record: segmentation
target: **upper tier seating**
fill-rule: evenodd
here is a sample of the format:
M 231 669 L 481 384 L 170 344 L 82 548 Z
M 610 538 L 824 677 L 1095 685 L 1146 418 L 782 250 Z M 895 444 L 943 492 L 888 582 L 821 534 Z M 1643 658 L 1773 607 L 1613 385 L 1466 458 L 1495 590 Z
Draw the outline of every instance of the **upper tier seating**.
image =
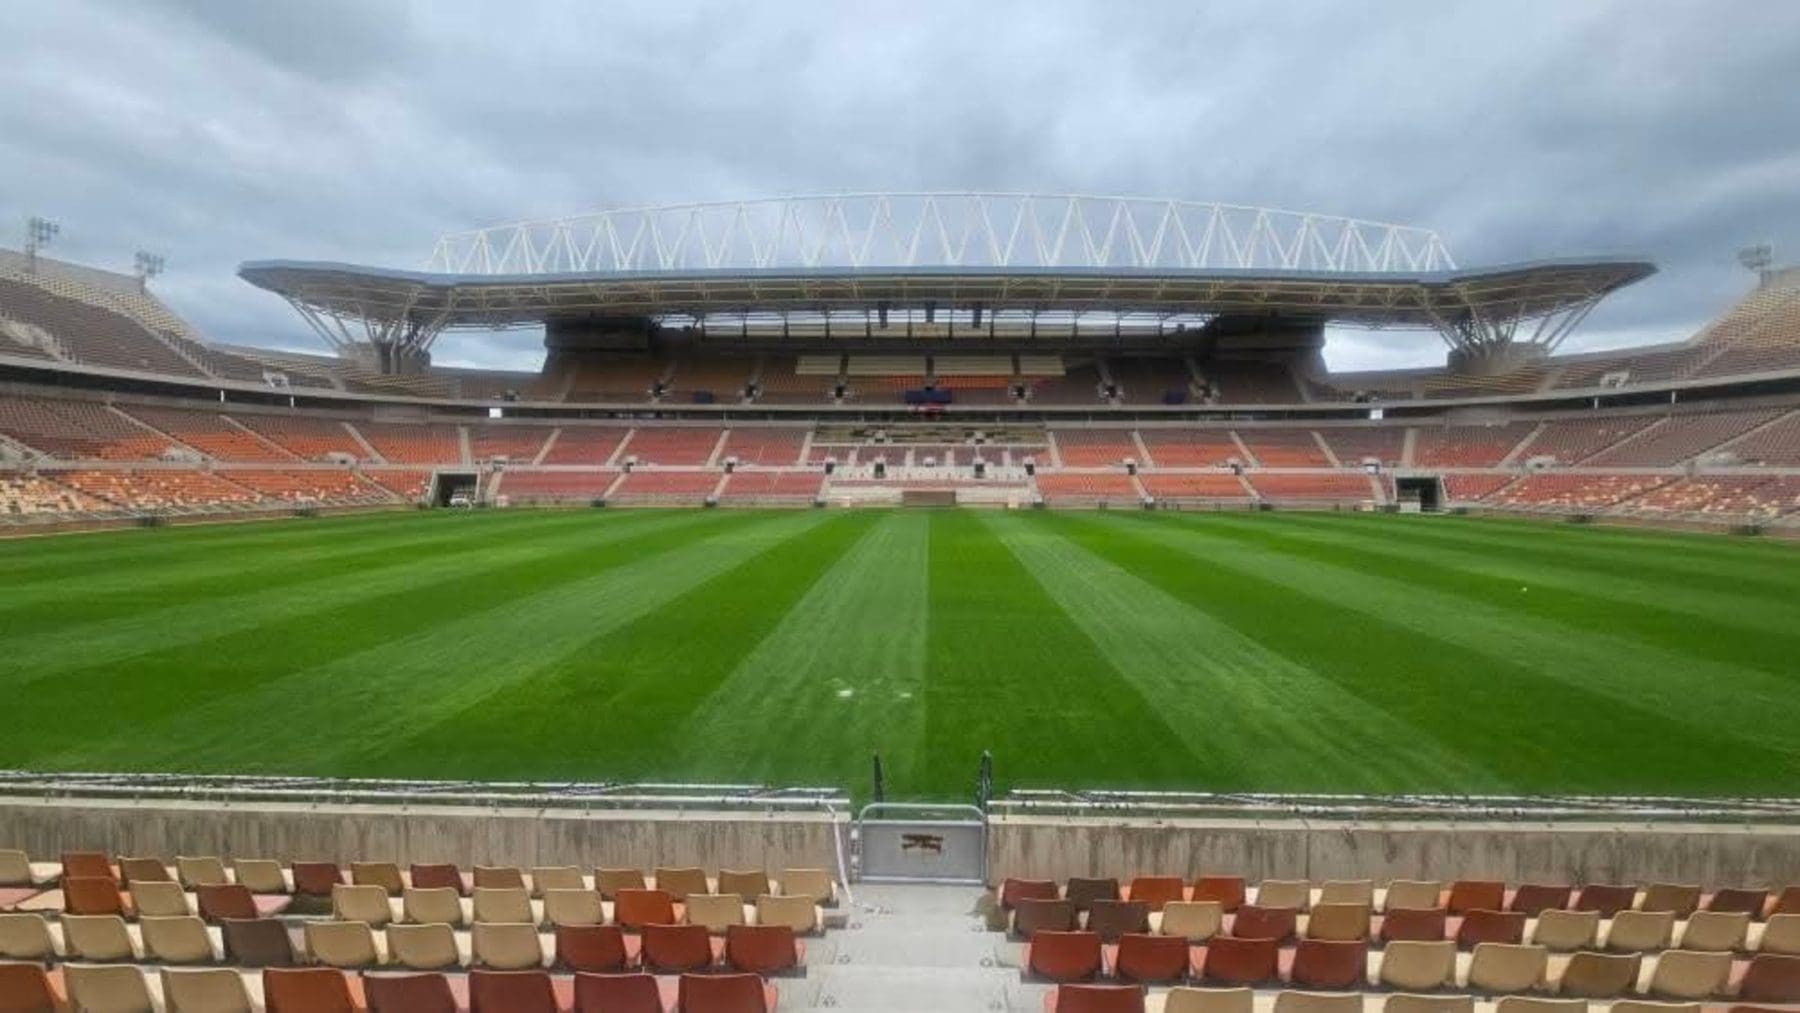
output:
M 517 501 L 552 500 L 591 500 L 603 497 L 621 473 L 613 469 L 574 471 L 536 471 L 511 468 L 499 479 L 498 494 Z
M 0 316 L 34 325 L 53 335 L 65 353 L 75 361 L 95 366 L 196 378 L 204 374 L 143 325 L 122 313 L 81 300 L 54 294 L 37 285 L 11 278 L 0 278 Z
M 1545 423 L 1517 457 L 1521 462 L 1544 456 L 1553 457 L 1559 466 L 1574 465 L 1656 423 L 1661 417 L 1645 415 L 1616 415 L 1551 420 Z
M 1139 430 L 1138 435 L 1149 455 L 1148 467 L 1167 468 L 1216 467 L 1233 462 L 1248 463 L 1244 452 L 1233 438 L 1231 431 L 1222 429 L 1147 429 Z
M 690 403 L 710 399 L 716 403 L 731 404 L 741 401 L 749 384 L 755 361 L 747 357 L 710 357 L 678 360 L 665 384 L 665 398 L 677 403 Z
M 413 424 L 358 422 L 356 428 L 370 445 L 389 463 L 457 466 L 463 463 L 461 436 L 457 427 L 438 424 Z
M 1322 468 L 1332 466 L 1312 429 L 1267 429 L 1241 428 L 1235 432 L 1259 465 L 1266 468 Z
M 1671 466 L 1695 457 L 1783 414 L 1781 409 L 1755 409 L 1670 415 L 1662 422 L 1596 455 L 1583 463 L 1595 467 Z
M 293 461 L 293 456 L 233 424 L 217 413 L 141 405 L 121 405 L 120 408 L 137 420 L 178 440 L 182 443 L 218 460 L 240 462 L 270 462 Z
M 1122 404 L 1151 405 L 1169 403 L 1182 404 L 1193 400 L 1193 375 L 1184 359 L 1156 359 L 1124 358 L 1116 357 L 1109 360 L 1108 366 Z
M 1057 446 L 1063 467 L 1103 467 L 1116 465 L 1127 459 L 1136 459 L 1141 455 L 1129 429 L 1058 429 L 1052 434 Z
M 554 427 L 538 425 L 512 425 L 490 423 L 469 426 L 470 446 L 476 464 L 502 458 L 513 464 L 532 464 L 554 431 Z
M 606 426 L 563 425 L 540 463 L 544 465 L 603 465 L 611 459 L 630 431 L 625 428 Z
M 1800 467 L 1800 411 L 1796 411 L 1721 448 L 1746 463 L 1780 467 Z
M 302 414 L 274 415 L 237 412 L 231 418 L 303 460 L 314 461 L 325 459 L 329 455 L 344 455 L 359 460 L 367 457 L 367 453 L 341 420 Z
M 697 466 L 707 464 L 719 443 L 723 430 L 713 427 L 679 427 L 657 428 L 640 427 L 636 429 L 622 452 L 627 457 L 635 457 L 638 464 L 651 464 L 665 466 Z
M 1574 389 L 1601 386 L 1603 379 L 1610 374 L 1622 375 L 1626 384 L 1658 383 L 1678 378 L 1706 354 L 1704 347 L 1684 346 L 1635 354 L 1624 354 L 1571 363 L 1563 366 L 1553 385 L 1553 389 Z
M 1452 426 L 1418 426 L 1412 462 L 1416 467 L 1495 467 L 1535 428 L 1535 424 L 1527 422 L 1514 422 L 1491 426 L 1460 425 Z
M 1366 475 L 1353 473 L 1334 473 L 1311 474 L 1268 472 L 1255 472 L 1247 475 L 1252 486 L 1263 499 L 1272 501 L 1293 500 L 1325 500 L 1345 502 L 1360 502 L 1374 499 L 1374 493 Z
M 771 466 L 791 466 L 797 462 L 806 439 L 807 430 L 798 428 L 763 428 L 743 427 L 730 430 L 720 457 L 721 461 L 734 457 L 742 464 L 755 464 Z
M 791 356 L 764 356 L 757 376 L 758 402 L 775 404 L 822 404 L 829 398 L 841 371 L 841 356 L 810 356 L 798 358 Z
M 1216 391 L 1215 402 L 1223 404 L 1295 404 L 1302 400 L 1293 372 L 1286 364 L 1249 361 L 1210 361 L 1199 364 L 1200 372 L 1209 388 Z
M 1100 377 L 1097 366 L 1090 360 L 1073 359 L 1067 362 L 1063 373 L 1059 375 L 1033 374 L 1021 358 L 1021 369 L 1029 391 L 1028 402 L 1046 405 L 1093 405 L 1101 402 Z
M 616 357 L 580 354 L 567 364 L 572 373 L 567 400 L 571 402 L 635 403 L 652 401 L 652 390 L 666 375 L 670 367 L 669 362 L 641 357 Z
M 1367 459 L 1379 460 L 1385 468 L 1400 465 L 1404 447 L 1405 429 L 1397 426 L 1385 425 L 1361 427 L 1321 427 L 1317 431 L 1331 448 L 1341 465 L 1345 467 L 1358 467 Z
M 49 399 L 8 395 L 0 400 L 0 432 L 26 446 L 49 456 L 68 459 L 95 458 L 114 460 L 157 459 L 177 444 L 168 437 L 144 427 L 97 402 Z

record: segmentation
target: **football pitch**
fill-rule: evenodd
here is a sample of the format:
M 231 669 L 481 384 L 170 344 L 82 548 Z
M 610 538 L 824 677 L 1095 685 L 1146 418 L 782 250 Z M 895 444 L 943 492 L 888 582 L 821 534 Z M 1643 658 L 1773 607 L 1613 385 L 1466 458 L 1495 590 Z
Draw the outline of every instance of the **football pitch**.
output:
M 1519 793 L 1792 794 L 1800 768 L 1800 547 L 1764 541 L 1455 517 L 1111 512 L 579 510 L 382 515 L 0 541 L 0 767 L 503 779 L 649 780 L 834 785 L 867 796 L 871 753 L 883 757 L 892 796 L 963 800 L 972 790 L 980 751 L 994 752 L 1000 786 L 1222 790 Z

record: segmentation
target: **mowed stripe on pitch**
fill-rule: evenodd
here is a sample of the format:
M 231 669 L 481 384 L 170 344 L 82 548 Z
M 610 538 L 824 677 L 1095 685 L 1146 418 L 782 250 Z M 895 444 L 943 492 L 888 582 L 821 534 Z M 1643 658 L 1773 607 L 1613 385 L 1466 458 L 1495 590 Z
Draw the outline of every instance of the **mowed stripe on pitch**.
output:
M 1179 599 L 1067 537 L 1038 517 L 991 516 L 991 526 L 1114 667 L 1153 703 L 1166 728 L 1160 748 L 1183 746 L 1198 758 L 1194 786 L 1222 790 L 1256 789 L 1278 784 L 1294 788 L 1387 791 L 1417 788 L 1421 769 L 1472 790 L 1497 791 L 1506 785 L 1478 761 L 1459 754 L 1449 741 L 1345 690 L 1333 680 L 1281 653 L 1278 645 L 1252 639 L 1196 602 Z

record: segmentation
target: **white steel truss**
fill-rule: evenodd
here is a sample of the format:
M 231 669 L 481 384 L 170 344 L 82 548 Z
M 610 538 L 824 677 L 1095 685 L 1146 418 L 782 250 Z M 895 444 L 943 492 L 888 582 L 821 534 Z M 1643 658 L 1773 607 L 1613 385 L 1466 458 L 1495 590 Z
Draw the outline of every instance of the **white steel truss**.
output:
M 1440 237 L 1432 230 L 1335 216 L 1226 204 L 1113 196 L 1001 193 L 853 193 L 618 209 L 448 234 L 438 240 L 425 266 L 428 271 L 466 275 L 544 275 L 569 273 L 842 268 L 1081 268 L 1293 271 L 1360 273 L 1443 271 L 1457 266 Z

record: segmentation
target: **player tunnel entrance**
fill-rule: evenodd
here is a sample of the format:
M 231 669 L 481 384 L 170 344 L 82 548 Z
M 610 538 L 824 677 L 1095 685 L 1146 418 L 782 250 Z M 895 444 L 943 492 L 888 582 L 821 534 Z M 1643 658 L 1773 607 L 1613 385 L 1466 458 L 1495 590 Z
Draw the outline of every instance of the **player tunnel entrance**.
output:
M 475 505 L 478 491 L 478 475 L 474 472 L 440 472 L 435 473 L 429 501 L 434 507 L 463 507 Z
M 1442 509 L 1443 496 L 1441 480 L 1436 476 L 1396 477 L 1396 499 L 1402 511 L 1416 510 L 1420 512 L 1437 512 Z

